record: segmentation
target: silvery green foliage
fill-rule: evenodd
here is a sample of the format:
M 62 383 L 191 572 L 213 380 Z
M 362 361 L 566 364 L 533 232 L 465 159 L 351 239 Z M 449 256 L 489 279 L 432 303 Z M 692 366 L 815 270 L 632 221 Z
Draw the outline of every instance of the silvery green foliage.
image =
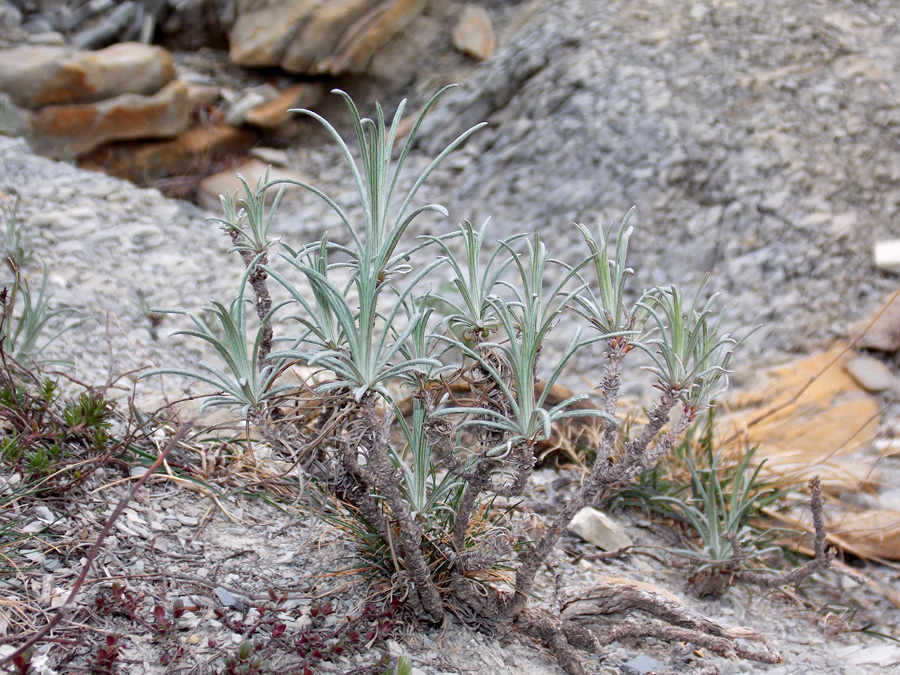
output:
M 74 327 L 79 321 L 66 321 L 62 318 L 77 312 L 72 308 L 52 308 L 50 295 L 47 290 L 48 273 L 45 267 L 42 272 L 40 284 L 36 292 L 30 286 L 23 269 L 33 258 L 32 253 L 25 247 L 21 224 L 17 216 L 18 197 L 11 207 L 0 203 L 0 216 L 3 220 L 0 247 L 0 266 L 9 272 L 11 278 L 7 280 L 0 279 L 1 298 L 0 307 L 0 342 L 5 353 L 26 369 L 39 365 L 72 366 L 68 361 L 49 361 L 43 358 L 44 350 L 64 333 Z
M 270 248 L 273 244 L 268 235 L 271 224 L 283 194 L 283 189 L 279 191 L 267 213 L 264 198 L 260 199 L 261 186 L 268 182 L 269 172 L 267 168 L 264 178 L 257 182 L 255 189 L 251 189 L 250 185 L 242 175 L 237 176 L 242 185 L 246 197 L 240 198 L 239 193 L 222 195 L 220 199 L 223 210 L 223 218 L 211 218 L 210 220 L 219 224 L 236 242 L 230 251 L 247 251 L 256 255 Z
M 162 368 L 149 371 L 144 377 L 163 374 L 181 375 L 202 381 L 220 390 L 218 394 L 206 398 L 202 407 L 226 405 L 242 409 L 244 414 L 257 409 L 267 401 L 296 388 L 293 384 L 275 384 L 287 364 L 284 360 L 273 359 L 271 363 L 260 370 L 257 365 L 263 328 L 284 304 L 274 307 L 265 318 L 251 343 L 248 336 L 247 317 L 248 300 L 245 295 L 248 278 L 254 268 L 248 267 L 240 281 L 238 294 L 227 307 L 216 301 L 204 308 L 206 315 L 189 315 L 196 329 L 181 330 L 175 333 L 197 338 L 211 345 L 224 365 L 224 369 L 206 362 L 200 362 L 200 372 L 174 368 Z M 153 308 L 155 312 L 187 314 L 184 310 L 176 308 Z
M 236 296 L 227 306 L 214 301 L 203 316 L 190 315 L 196 328 L 182 332 L 211 344 L 223 365 L 201 364 L 201 371 L 156 370 L 190 376 L 220 390 L 206 404 L 234 406 L 249 415 L 273 446 L 297 454 L 301 468 L 348 503 L 357 524 L 346 528 L 392 578 L 420 616 L 438 622 L 443 615 L 442 595 L 451 591 L 459 603 L 490 597 L 492 618 L 515 616 L 530 593 L 534 576 L 576 511 L 606 486 L 629 480 L 658 460 L 722 385 L 735 340 L 719 335 L 720 321 L 699 290 L 689 304 L 678 288 L 654 288 L 635 296 L 626 288 L 632 272 L 626 265 L 630 212 L 616 232 L 600 230 L 598 238 L 579 225 L 587 250 L 575 265 L 555 261 L 538 234 L 522 234 L 491 244 L 486 223 L 476 230 L 468 221 L 443 236 L 408 237 L 409 226 L 424 212 L 447 214 L 438 204 L 415 205 L 419 189 L 441 161 L 479 127 L 466 131 L 440 152 L 404 193 L 399 179 L 423 118 L 444 90 L 424 106 L 394 162 L 391 157 L 406 102 L 401 103 L 389 126 L 379 104 L 374 119 L 362 118 L 350 97 L 340 91 L 352 118 L 357 148 L 353 152 L 332 125 L 312 111 L 298 111 L 320 122 L 341 150 L 356 189 L 357 209 L 345 210 L 327 193 L 305 182 L 281 180 L 245 189 L 246 198 L 223 197 L 223 224 L 247 266 Z M 534 465 L 536 446 L 570 417 L 593 417 L 602 430 L 594 465 L 547 533 L 517 558 L 517 539 L 488 507 L 493 498 L 521 496 Z M 325 237 L 296 247 L 269 239 L 272 212 L 263 208 L 267 189 L 292 185 L 311 191 L 330 207 L 350 241 L 345 246 Z M 634 347 L 648 352 L 661 394 L 643 430 L 636 437 L 617 439 L 616 402 L 619 396 L 621 362 Z M 605 371 L 596 373 L 603 408 L 579 405 L 587 396 L 574 395 L 549 405 L 550 392 L 577 355 L 598 342 L 606 346 Z M 302 396 L 315 402 L 315 425 L 278 426 L 294 386 L 280 382 L 281 375 L 295 365 L 316 368 L 319 375 L 304 382 Z M 471 596 L 481 574 L 502 566 L 517 569 L 512 595 L 489 586 Z M 545 345 L 563 316 L 583 323 L 551 359 Z M 268 278 L 282 287 L 289 299 L 269 310 L 260 310 L 260 285 Z M 282 348 L 260 358 L 261 333 L 275 325 Z M 254 286 L 258 320 L 255 330 L 247 323 L 247 284 Z M 615 465 L 609 458 L 618 441 L 627 442 L 627 457 Z M 431 283 L 439 266 L 451 276 L 443 287 Z M 266 263 L 269 250 L 280 254 Z
M 3 287 L 0 327 L 0 341 L 4 351 L 23 367 L 30 368 L 40 365 L 72 366 L 70 362 L 43 359 L 44 350 L 64 333 L 74 327 L 79 321 L 69 322 L 63 321 L 63 317 L 75 313 L 74 308 L 64 308 L 52 309 L 46 287 L 47 281 L 47 273 L 44 269 L 37 292 L 33 291 L 25 278 L 17 274 L 13 280 Z

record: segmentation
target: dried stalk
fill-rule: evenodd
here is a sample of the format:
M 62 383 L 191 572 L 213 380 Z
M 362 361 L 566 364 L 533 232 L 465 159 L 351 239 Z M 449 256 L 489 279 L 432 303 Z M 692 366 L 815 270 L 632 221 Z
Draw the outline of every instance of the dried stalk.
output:
M 13 652 L 0 661 L 0 668 L 7 666 L 18 656 L 22 654 L 42 640 L 66 616 L 87 576 L 90 569 L 101 549 L 102 543 L 113 527 L 116 521 L 146 481 L 162 464 L 168 454 L 184 437 L 194 423 L 188 422 L 180 427 L 157 458 L 137 481 L 133 485 L 126 495 L 122 497 L 113 512 L 109 517 L 88 554 L 85 562 L 68 595 L 66 600 L 58 609 L 56 614 L 47 624 Z
M 378 425 L 374 394 L 370 393 L 364 397 L 360 419 L 365 426 L 365 437 L 371 443 L 367 456 L 368 468 L 365 472 L 366 478 L 384 499 L 388 506 L 399 531 L 405 570 L 409 576 L 408 589 L 416 605 L 421 605 L 425 615 L 433 622 L 439 622 L 445 617 L 439 592 L 433 581 L 422 551 L 423 528 L 416 520 L 398 487 L 401 481 L 400 471 L 393 466 L 390 457 L 390 438 L 388 429 L 392 420 L 390 414 Z
M 576 514 L 593 500 L 604 488 L 627 479 L 647 468 L 670 448 L 677 436 L 690 423 L 686 413 L 662 438 L 654 449 L 649 447 L 668 421 L 669 413 L 678 400 L 673 392 L 665 391 L 639 437 L 629 445 L 625 458 L 616 466 L 600 459 L 610 457 L 616 429 L 609 424 L 603 436 L 597 458 L 587 478 L 561 511 L 540 541 L 522 556 L 522 562 L 516 574 L 515 592 L 506 602 L 506 617 L 512 619 L 524 609 L 527 597 L 531 590 L 537 573 Z M 612 375 L 603 385 L 609 387 L 606 406 L 612 408 L 615 404 L 618 364 L 612 360 L 608 370 Z
M 742 569 L 747 556 L 743 550 L 737 537 L 731 532 L 723 534 L 732 546 L 733 555 L 726 565 L 732 570 L 733 580 L 749 583 L 761 588 L 770 589 L 795 584 L 830 566 L 836 555 L 836 548 L 826 549 L 826 533 L 824 513 L 824 504 L 820 479 L 817 475 L 809 480 L 808 485 L 810 492 L 809 507 L 812 514 L 815 534 L 813 559 L 788 573 L 770 575 Z
M 257 315 L 260 321 L 264 322 L 272 307 L 272 299 L 267 283 L 268 276 L 262 266 L 268 264 L 268 254 L 264 251 L 254 265 L 257 254 L 253 251 L 241 248 L 238 252 L 247 269 L 254 266 L 248 278 L 256 296 L 255 306 Z M 257 364 L 261 371 L 267 364 L 267 356 L 271 352 L 273 337 L 273 330 L 270 323 L 264 323 Z M 240 230 L 232 229 L 228 231 L 233 243 L 237 245 L 241 242 L 242 236 Z

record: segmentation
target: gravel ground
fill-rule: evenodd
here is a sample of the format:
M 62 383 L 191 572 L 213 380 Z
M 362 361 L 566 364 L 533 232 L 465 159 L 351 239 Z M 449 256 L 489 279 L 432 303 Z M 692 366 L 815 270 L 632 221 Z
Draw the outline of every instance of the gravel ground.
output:
M 900 43 L 895 2 L 820 2 L 804 3 L 594 2 L 567 0 L 547 6 L 435 113 L 420 145 L 427 151 L 469 124 L 488 119 L 493 123 L 438 173 L 426 197 L 449 203 L 452 220 L 492 216 L 496 235 L 537 228 L 558 252 L 573 244 L 569 221 L 609 223 L 637 203 L 634 249 L 638 278 L 642 283 L 696 282 L 709 270 L 711 288 L 724 293 L 735 328 L 767 323 L 747 348 L 752 358 L 773 361 L 844 335 L 848 320 L 862 315 L 897 281 L 873 270 L 870 248 L 875 241 L 900 235 L 895 215 L 900 199 L 900 106 L 897 99 Z M 225 299 L 242 270 L 227 253 L 228 242 L 200 209 L 111 178 L 33 156 L 22 142 L 0 137 L 0 199 L 9 204 L 17 196 L 27 244 L 48 267 L 51 291 L 58 302 L 77 307 L 88 320 L 57 342 L 52 354 L 75 360 L 77 378 L 90 383 L 147 366 L 193 365 L 207 356 L 195 342 L 165 336 L 186 323 L 168 316 L 158 326 L 140 303 L 197 309 L 213 297 Z M 783 666 L 767 667 L 712 658 L 701 661 L 662 644 L 615 645 L 594 672 L 613 674 L 635 654 L 646 653 L 681 673 L 712 665 L 724 673 L 887 673 L 900 662 L 896 647 L 858 634 L 831 635 L 832 615 L 807 611 L 780 598 L 750 598 L 739 588 L 717 603 L 692 603 L 710 616 L 757 628 L 774 637 L 786 658 Z M 424 672 L 557 673 L 556 665 L 542 651 L 509 637 L 486 637 L 451 625 L 444 635 L 417 636 L 404 645 Z M 242 504 L 254 525 L 229 524 L 217 514 L 201 537 L 210 550 L 235 537 L 258 558 L 251 575 L 236 565 L 232 582 L 249 592 L 264 592 L 262 580 L 289 573 L 292 563 L 275 563 L 265 551 L 299 546 L 288 519 L 249 503 Z M 312 195 L 294 195 L 287 201 L 273 230 L 295 243 L 338 231 L 326 210 Z M 296 166 L 348 203 L 345 175 L 332 150 L 312 148 L 295 153 Z M 678 592 L 682 584 L 679 573 L 649 558 L 634 557 L 613 571 L 634 574 Z M 123 398 L 135 387 L 146 404 L 182 393 L 178 380 L 133 382 L 125 377 L 115 391 Z M 886 628 L 900 626 L 900 615 L 876 597 L 833 581 L 850 596 L 855 593 Z M 332 561 L 337 542 L 326 532 L 327 546 L 309 553 L 309 574 Z M 181 491 L 165 495 L 170 513 L 192 514 L 197 499 Z M 560 554 L 557 565 L 584 580 L 599 572 Z M 641 545 L 663 544 L 648 528 L 632 523 L 628 530 Z M 418 232 L 438 232 L 436 221 L 423 221 Z M 34 279 L 41 269 L 37 261 L 25 271 Z M 424 154 L 415 155 L 412 165 L 424 167 Z
M 782 0 L 764 3 L 653 0 L 639 3 L 566 0 L 548 5 L 502 50 L 484 65 L 430 119 L 425 131 L 430 151 L 472 124 L 488 119 L 492 124 L 475 138 L 451 185 L 453 209 L 476 222 L 490 214 L 499 233 L 534 229 L 551 232 L 559 249 L 578 238 L 569 222 L 610 224 L 635 204 L 633 258 L 641 284 L 696 283 L 706 272 L 731 308 L 734 326 L 768 325 L 749 341 L 753 355 L 767 355 L 780 350 L 802 351 L 846 332 L 846 320 L 861 315 L 897 282 L 874 272 L 872 243 L 900 235 L 896 214 L 900 198 L 900 98 L 900 26 L 895 2 L 822 0 L 800 3 Z

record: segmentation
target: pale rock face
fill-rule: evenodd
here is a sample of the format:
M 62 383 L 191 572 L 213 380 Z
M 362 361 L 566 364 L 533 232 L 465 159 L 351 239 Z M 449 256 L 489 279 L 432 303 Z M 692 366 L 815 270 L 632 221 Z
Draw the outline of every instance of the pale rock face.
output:
M 312 74 L 364 73 L 374 54 L 422 12 L 426 0 L 271 0 L 239 0 L 236 5 L 236 19 L 229 34 L 231 60 L 237 64 L 256 67 L 279 66 L 290 72 Z
M 308 17 L 320 0 L 239 0 L 236 4 L 236 20 L 229 34 L 230 46 L 230 59 L 235 63 L 248 66 L 271 66 L 278 65 L 280 56 L 297 34 L 297 26 Z
M 48 106 L 35 113 L 30 141 L 35 150 L 41 154 L 56 158 L 82 155 L 105 143 L 116 140 L 127 140 L 151 138 L 171 138 L 188 130 L 191 106 L 186 82 L 174 81 L 152 96 L 125 94 L 97 103 Z
M 31 109 L 67 103 L 92 103 L 124 94 L 150 95 L 156 93 L 174 78 L 174 65 L 171 55 L 163 48 L 135 43 L 120 43 L 96 52 L 76 51 L 63 47 L 45 46 L 29 46 L 0 51 L 0 91 L 6 92 L 16 105 Z

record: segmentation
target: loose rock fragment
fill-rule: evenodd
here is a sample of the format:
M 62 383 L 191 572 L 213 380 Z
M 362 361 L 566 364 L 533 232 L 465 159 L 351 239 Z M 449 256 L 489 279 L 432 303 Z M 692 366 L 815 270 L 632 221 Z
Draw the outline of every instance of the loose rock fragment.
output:
M 886 296 L 877 308 L 862 319 L 853 324 L 849 330 L 849 336 L 856 341 L 855 346 L 860 349 L 869 349 L 877 351 L 892 353 L 900 349 L 900 300 L 896 300 L 897 293 L 892 292 Z
M 892 240 L 875 243 L 874 255 L 875 265 L 879 270 L 889 272 L 900 273 L 900 240 Z
M 579 536 L 586 541 L 605 551 L 610 551 L 631 546 L 633 542 L 618 525 L 602 512 L 592 507 L 586 507 L 577 513 L 568 527 L 569 531 Z
M 634 658 L 622 664 L 622 672 L 628 675 L 646 675 L 653 672 L 666 670 L 666 665 L 656 659 L 644 654 L 640 654 Z
M 452 36 L 453 45 L 459 50 L 476 58 L 483 61 L 490 57 L 494 53 L 496 46 L 496 39 L 490 17 L 483 7 L 473 4 L 466 4 L 461 11 L 458 22 L 453 31 Z
M 246 124 L 264 129 L 276 129 L 290 122 L 296 115 L 287 111 L 291 109 L 304 108 L 311 108 L 319 102 L 323 95 L 324 88 L 318 84 L 300 83 L 290 87 L 279 93 L 277 98 L 258 106 L 247 112 L 243 120 Z
M 68 48 L 43 46 L 21 47 L 0 51 L 0 91 L 6 92 L 17 106 L 32 109 L 64 103 L 92 103 L 124 94 L 150 95 L 158 91 L 174 78 L 174 65 L 171 54 L 163 48 L 133 43 L 121 43 L 96 52 L 74 51 Z
M 51 106 L 39 110 L 33 117 L 32 147 L 41 154 L 56 158 L 82 155 L 109 141 L 149 138 L 169 138 L 186 131 L 189 125 L 190 104 L 185 83 L 176 80 L 152 96 L 125 94 L 99 103 Z
M 233 607 L 239 610 L 243 605 L 240 599 L 236 597 L 226 589 L 218 585 L 214 590 L 215 595 L 221 604 L 225 607 Z
M 868 355 L 861 355 L 848 359 L 845 363 L 845 368 L 859 385 L 870 392 L 877 393 L 885 391 L 891 388 L 894 382 L 894 373 L 883 361 Z

